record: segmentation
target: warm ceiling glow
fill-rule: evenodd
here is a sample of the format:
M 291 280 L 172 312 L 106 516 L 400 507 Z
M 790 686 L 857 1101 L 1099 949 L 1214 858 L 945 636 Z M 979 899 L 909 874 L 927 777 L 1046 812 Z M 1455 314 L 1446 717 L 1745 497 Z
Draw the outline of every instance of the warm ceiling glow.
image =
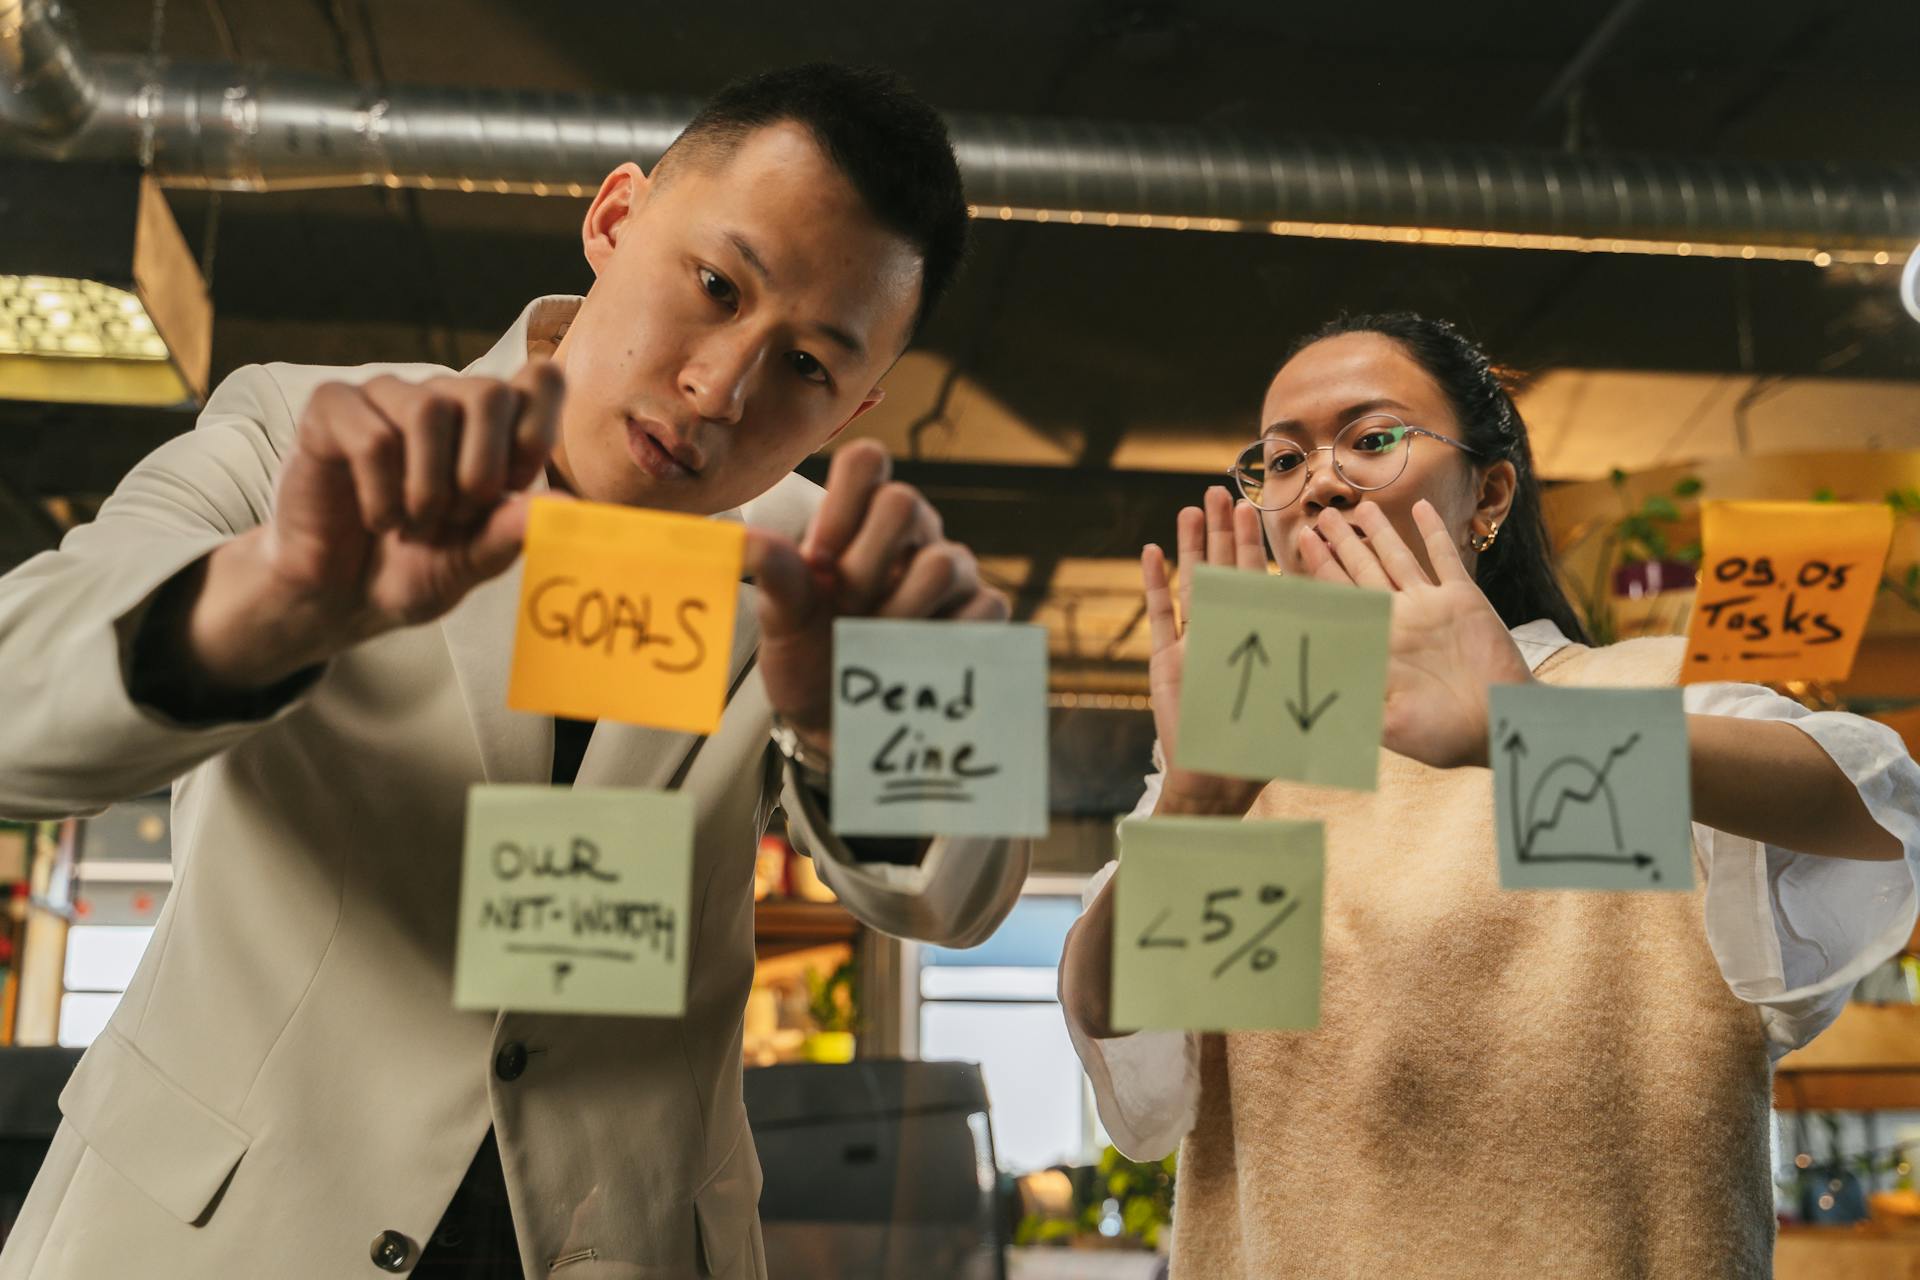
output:
M 1733 258 L 1807 262 L 1823 268 L 1834 264 L 1887 265 L 1891 255 L 1884 249 L 1822 249 L 1802 246 L 1662 240 L 1326 222 L 1248 220 L 1073 210 L 969 205 L 972 218 L 1043 223 L 1063 221 L 1076 225 L 1100 223 L 1107 227 L 1252 234 L 1391 243 L 1667 256 Z
M 61 277 L 0 275 L 0 355 L 166 361 L 169 352 L 138 296 L 99 282 Z

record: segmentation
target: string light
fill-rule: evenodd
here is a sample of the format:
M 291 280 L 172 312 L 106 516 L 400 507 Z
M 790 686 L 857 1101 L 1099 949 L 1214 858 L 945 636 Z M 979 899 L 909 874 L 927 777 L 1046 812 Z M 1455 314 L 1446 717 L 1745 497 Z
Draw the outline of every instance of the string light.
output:
M 995 217 L 1002 222 L 1063 223 L 1133 229 L 1169 229 L 1188 232 L 1251 234 L 1384 243 L 1424 244 L 1630 255 L 1727 258 L 1809 263 L 1823 268 L 1837 264 L 1885 266 L 1907 261 L 1909 254 L 1881 249 L 1825 249 L 1809 247 L 1581 236 L 1545 233 L 1464 230 L 1451 228 L 1248 219 L 1014 206 L 967 206 L 968 216 L 977 219 Z M 492 179 L 486 184 L 494 193 L 581 198 L 587 193 L 582 184 Z M 383 175 L 378 180 L 389 188 L 416 186 L 427 191 L 453 185 L 465 193 L 479 189 L 473 178 L 437 179 L 431 175 Z
M 1063 223 L 1130 229 L 1168 228 L 1186 232 L 1250 234 L 1387 243 L 1407 243 L 1573 252 L 1803 262 L 1823 267 L 1839 264 L 1887 266 L 1897 257 L 1886 249 L 1824 249 L 1816 247 L 1586 236 L 1551 233 L 1465 230 L 1448 228 L 1205 217 L 1002 205 L 992 211 L 1002 222 Z M 971 216 L 984 216 L 977 206 L 969 206 Z
M 1049 706 L 1058 709 L 1083 709 L 1145 711 L 1151 710 L 1151 697 L 1145 694 L 1065 691 L 1049 693 Z

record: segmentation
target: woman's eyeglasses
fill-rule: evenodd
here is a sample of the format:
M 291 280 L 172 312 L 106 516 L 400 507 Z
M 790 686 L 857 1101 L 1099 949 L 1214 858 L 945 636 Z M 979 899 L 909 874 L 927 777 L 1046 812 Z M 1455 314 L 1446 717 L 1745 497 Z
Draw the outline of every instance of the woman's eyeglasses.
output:
M 1475 458 L 1478 452 L 1459 440 L 1411 425 L 1390 414 L 1369 414 L 1350 423 L 1338 433 L 1333 444 L 1308 449 L 1282 436 L 1268 434 L 1242 451 L 1229 471 L 1243 497 L 1255 507 L 1268 511 L 1283 510 L 1301 498 L 1313 470 L 1308 461 L 1318 452 L 1329 451 L 1335 471 L 1349 487 L 1368 492 L 1389 486 L 1405 472 L 1416 438 L 1430 438 L 1452 446 Z

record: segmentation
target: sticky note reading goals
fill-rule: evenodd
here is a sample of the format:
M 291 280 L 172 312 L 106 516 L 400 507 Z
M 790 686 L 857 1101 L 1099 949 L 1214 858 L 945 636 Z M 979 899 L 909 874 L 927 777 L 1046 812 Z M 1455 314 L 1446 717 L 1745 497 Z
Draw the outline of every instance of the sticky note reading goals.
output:
M 1282 778 L 1366 790 L 1375 788 L 1381 740 L 1391 607 L 1391 593 L 1203 565 L 1194 570 L 1191 623 L 1187 634 L 1176 757 L 1181 768 L 1259 780 Z
M 1324 887 L 1323 829 L 1319 823 L 1202 817 L 1131 819 L 1120 824 L 1120 860 L 1116 875 L 1112 977 L 1113 1021 L 1117 1030 L 1182 1029 L 1190 1030 L 1309 1029 L 1319 1025 Z
M 1702 564 L 1681 677 L 1683 683 L 1723 680 L 1762 682 L 1797 679 L 1840 680 L 1850 673 L 1879 585 L 1892 538 L 1893 514 L 1887 505 L 1782 502 L 1710 502 L 1702 504 Z
M 1031 624 L 855 619 L 839 619 L 834 627 L 834 664 L 832 813 L 835 830 L 853 835 L 1045 835 L 1048 826 L 1047 641 L 1045 628 Z
M 685 1006 L 689 898 L 694 828 L 693 797 L 678 792 L 498 785 L 470 789 L 456 950 L 454 1006 L 463 1009 L 505 1009 L 566 1013 L 681 1016 Z
M 1545 685 L 1495 685 L 1490 689 L 1492 755 L 1501 887 L 1511 889 L 1687 890 L 1693 886 L 1688 740 L 1681 692 L 1677 689 L 1562 688 Z
M 745 537 L 744 526 L 731 522 L 585 502 L 535 500 L 530 511 L 508 704 L 513 709 L 581 719 L 605 719 L 703 734 L 717 730 L 724 707 Z

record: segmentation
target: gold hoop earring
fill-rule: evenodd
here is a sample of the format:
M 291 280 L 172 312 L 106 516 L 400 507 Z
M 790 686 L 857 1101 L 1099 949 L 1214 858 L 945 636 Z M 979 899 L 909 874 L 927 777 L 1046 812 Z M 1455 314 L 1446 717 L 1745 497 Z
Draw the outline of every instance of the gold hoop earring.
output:
M 1470 544 L 1477 553 L 1483 553 L 1491 547 L 1497 537 L 1499 524 L 1496 520 L 1489 528 L 1488 533 L 1471 535 L 1469 539 Z

